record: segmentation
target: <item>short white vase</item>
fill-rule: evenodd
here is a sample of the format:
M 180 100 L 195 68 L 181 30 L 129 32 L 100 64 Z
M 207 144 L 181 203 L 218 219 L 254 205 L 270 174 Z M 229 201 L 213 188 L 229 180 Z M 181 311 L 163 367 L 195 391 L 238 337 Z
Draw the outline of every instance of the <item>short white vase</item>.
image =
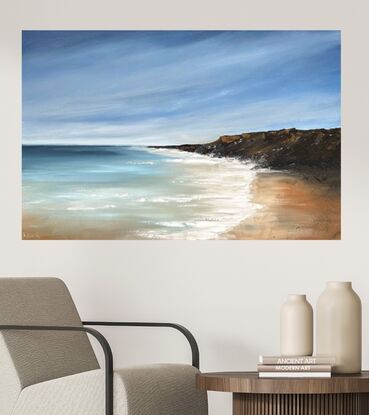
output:
M 313 310 L 305 295 L 289 295 L 286 302 L 283 305 L 281 309 L 280 322 L 280 338 L 281 356 L 310 356 L 313 352 Z
M 333 373 L 352 374 L 361 372 L 362 354 L 362 311 L 361 302 L 359 297 L 352 288 L 351 282 L 328 282 L 325 290 L 318 299 L 317 308 L 316 333 L 316 341 L 317 355 L 332 356 L 336 358 L 336 364 L 333 368 Z

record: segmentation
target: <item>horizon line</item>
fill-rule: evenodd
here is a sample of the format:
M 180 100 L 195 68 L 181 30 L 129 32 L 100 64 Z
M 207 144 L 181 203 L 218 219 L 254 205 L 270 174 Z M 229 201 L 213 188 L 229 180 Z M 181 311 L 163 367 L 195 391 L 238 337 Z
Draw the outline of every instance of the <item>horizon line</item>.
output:
M 23 141 L 24 137 L 22 137 L 22 147 L 25 146 L 109 146 L 113 147 L 116 146 L 123 147 L 121 146 L 134 147 L 159 147 L 170 146 L 193 145 L 199 145 L 211 143 L 213 141 L 209 141 L 202 143 L 185 143 L 155 144 L 130 144 L 94 143 L 37 143 L 24 143 Z M 270 132 L 276 132 L 286 130 L 306 131 L 323 130 L 328 130 L 341 129 L 341 125 L 337 127 L 332 127 L 328 128 L 324 127 L 303 129 L 301 128 L 291 127 L 278 129 L 266 130 L 250 131 L 246 131 L 242 133 L 234 134 L 224 134 L 218 137 L 215 141 L 221 137 L 228 136 L 236 136 L 244 134 L 252 134 Z

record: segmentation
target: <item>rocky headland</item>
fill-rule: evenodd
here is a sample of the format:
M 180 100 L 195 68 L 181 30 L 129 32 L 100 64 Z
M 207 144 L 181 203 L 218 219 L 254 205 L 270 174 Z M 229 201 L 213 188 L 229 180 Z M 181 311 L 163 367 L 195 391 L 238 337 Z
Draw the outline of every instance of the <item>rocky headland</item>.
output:
M 153 146 L 153 148 L 166 148 L 173 149 L 218 157 L 229 157 L 254 161 L 261 167 L 266 167 L 276 170 L 286 170 L 303 174 L 307 178 L 313 178 L 324 182 L 333 180 L 337 184 L 340 175 L 341 153 L 341 128 L 302 130 L 291 128 L 279 130 L 260 132 L 251 132 L 234 135 L 225 135 L 212 142 L 204 144 L 191 144 L 160 146 Z

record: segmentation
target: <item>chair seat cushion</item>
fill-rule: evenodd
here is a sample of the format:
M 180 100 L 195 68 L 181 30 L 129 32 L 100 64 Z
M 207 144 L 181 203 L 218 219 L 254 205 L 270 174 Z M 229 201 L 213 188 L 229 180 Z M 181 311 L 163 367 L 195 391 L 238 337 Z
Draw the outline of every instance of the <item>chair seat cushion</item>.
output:
M 114 375 L 114 415 L 207 415 L 207 398 L 206 393 L 195 389 L 195 376 L 198 370 L 190 365 L 170 364 L 155 364 L 151 365 L 138 366 L 117 370 Z M 36 384 L 23 389 L 17 402 L 13 415 L 104 415 L 104 371 L 99 369 Z

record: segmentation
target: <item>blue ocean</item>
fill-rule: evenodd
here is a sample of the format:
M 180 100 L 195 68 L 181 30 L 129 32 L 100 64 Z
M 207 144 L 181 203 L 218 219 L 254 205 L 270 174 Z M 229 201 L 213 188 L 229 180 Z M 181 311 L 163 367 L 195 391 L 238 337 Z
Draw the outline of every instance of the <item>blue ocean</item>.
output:
M 253 164 L 166 149 L 152 149 L 145 147 L 113 146 L 23 146 L 23 239 L 218 239 L 241 221 L 254 213 L 258 207 L 251 199 L 250 188 L 256 174 Z

